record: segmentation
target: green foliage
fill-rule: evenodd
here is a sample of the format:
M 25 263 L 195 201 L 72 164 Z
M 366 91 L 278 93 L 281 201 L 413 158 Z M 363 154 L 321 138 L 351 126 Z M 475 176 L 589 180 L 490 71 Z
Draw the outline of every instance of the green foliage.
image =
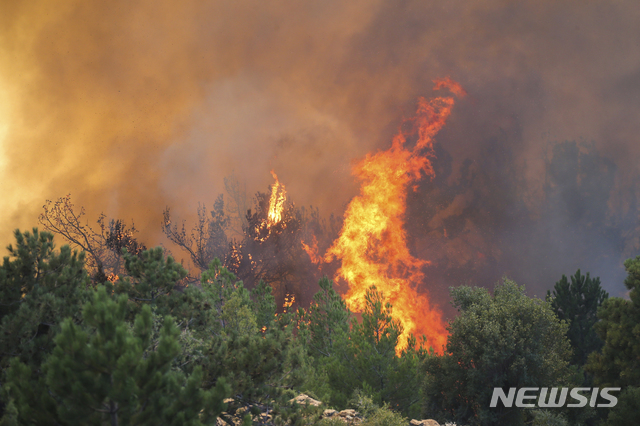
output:
M 333 282 L 324 276 L 319 282 L 320 291 L 314 295 L 308 310 L 298 308 L 298 338 L 304 346 L 309 357 L 312 366 L 306 375 L 304 389 L 306 393 L 315 395 L 318 399 L 334 405 L 344 405 L 343 393 L 339 402 L 336 397 L 330 384 L 328 372 L 331 364 L 337 355 L 336 351 L 341 341 L 348 338 L 351 319 L 351 315 L 343 299 L 333 288 Z
M 214 295 L 194 285 L 185 285 L 183 280 L 187 274 L 186 270 L 171 257 L 165 257 L 162 249 L 158 247 L 136 255 L 124 251 L 125 266 L 128 276 L 118 280 L 113 284 L 113 290 L 115 294 L 124 294 L 128 297 L 130 312 L 127 318 L 131 322 L 135 314 L 140 312 L 143 306 L 150 305 L 153 309 L 154 314 L 161 318 L 169 315 L 176 319 L 179 327 L 183 330 L 183 342 L 190 341 L 191 348 L 183 347 L 183 357 L 193 357 L 193 351 L 201 351 L 205 341 L 209 339 L 220 313 L 214 310 Z M 195 344 L 202 341 L 201 347 Z
M 18 419 L 18 411 L 13 399 L 10 399 L 7 404 L 4 411 L 4 415 L 0 419 L 0 426 L 19 426 Z
M 609 296 L 601 287 L 599 278 L 591 278 L 588 272 L 585 277 L 579 270 L 571 278 L 571 283 L 564 274 L 560 281 L 556 283 L 552 293 L 548 290 L 547 298 L 559 319 L 564 320 L 569 324 L 567 335 L 573 349 L 572 364 L 583 366 L 586 362 L 589 354 L 600 349 L 604 343 L 597 335 L 593 327 L 598 320 L 596 311 Z
M 408 419 L 400 414 L 391 410 L 387 406 L 379 409 L 372 415 L 364 420 L 361 424 L 363 426 L 406 426 L 408 423 Z
M 35 227 L 32 233 L 15 231 L 16 246 L 8 246 L 10 256 L 4 258 L 3 264 L 0 268 L 0 368 L 7 368 L 9 357 L 18 356 L 25 362 L 37 364 L 52 347 L 52 338 L 62 318 L 77 316 L 80 306 L 87 297 L 88 277 L 83 264 L 84 255 L 72 252 L 69 246 L 63 246 L 59 253 L 54 252 L 53 235 L 47 232 L 39 233 Z
M 198 425 L 211 423 L 223 409 L 222 401 L 229 391 L 222 380 L 215 389 L 207 391 L 201 389 L 202 371 L 197 367 L 190 376 L 171 368 L 173 360 L 180 352 L 178 328 L 170 317 L 166 317 L 158 341 L 154 344 L 152 337 L 153 320 L 150 306 L 144 306 L 136 317 L 133 326 L 126 322 L 128 307 L 126 295 L 113 300 L 104 287 L 100 287 L 92 300 L 83 309 L 84 326 L 78 326 L 68 319 L 62 323 L 61 331 L 55 338 L 56 347 L 43 365 L 48 393 L 55 402 L 56 413 L 62 423 L 72 425 L 100 424 L 104 422 L 130 424 Z M 11 369 L 16 371 L 8 383 L 9 393 L 20 403 L 19 410 L 24 422 L 37 420 L 31 417 L 41 409 L 25 398 L 30 390 L 16 380 L 29 367 L 14 361 Z
M 256 316 L 256 323 L 259 328 L 265 327 L 270 328 L 274 321 L 276 315 L 276 304 L 274 296 L 272 294 L 272 288 L 268 284 L 261 280 L 256 287 L 251 292 L 253 304 L 253 310 Z
M 637 424 L 638 422 L 640 410 L 640 387 L 629 386 L 622 391 L 618 398 L 618 404 L 613 408 L 611 410 L 605 423 L 606 426 L 613 426 Z
M 225 396 L 234 398 L 226 411 L 243 417 L 243 424 L 263 421 L 259 415 L 268 409 L 275 423 L 303 424 L 318 420 L 320 408 L 295 405 L 288 401 L 303 389 L 330 406 L 343 408 L 350 404 L 365 416 L 364 425 L 406 425 L 406 418 L 433 418 L 472 425 L 519 424 L 577 425 L 593 414 L 594 409 L 557 411 L 488 408 L 493 387 L 544 387 L 580 384 L 582 359 L 598 345 L 591 329 L 595 329 L 605 345 L 590 356 L 587 367 L 599 385 L 624 387 L 617 407 L 609 412 L 608 424 L 632 424 L 639 409 L 640 355 L 640 256 L 625 262 L 630 300 L 607 297 L 598 280 L 577 273 L 569 280 L 564 276 L 547 296 L 550 303 L 526 297 L 523 288 L 506 279 L 491 294 L 482 288 L 459 287 L 450 291 L 460 314 L 449 326 L 450 336 L 445 354 L 425 353 L 412 335 L 405 350 L 395 352 L 402 330 L 383 294 L 372 287 L 367 291 L 365 308 L 358 322 L 327 278 L 322 279 L 310 307 L 293 314 L 277 314 L 271 286 L 260 280 L 251 291 L 215 258 L 202 274 L 200 285 L 187 285 L 185 270 L 159 248 L 137 253 L 122 252 L 126 275 L 93 291 L 83 257 L 66 246 L 55 252 L 52 234 L 16 231 L 16 242 L 0 268 L 0 365 L 2 375 L 0 426 L 23 424 L 212 424 L 223 409 Z M 570 347 L 566 332 L 575 350 L 574 366 L 569 367 Z M 320 424 L 332 424 L 335 420 L 323 419 Z M 593 316 L 599 304 L 598 321 Z
M 391 410 L 387 404 L 385 404 L 381 407 L 376 404 L 370 397 L 358 389 L 350 401 L 350 405 L 354 407 L 358 413 L 363 416 L 364 421 L 360 424 L 370 426 L 406 426 L 409 422 L 407 418 L 398 413 Z
M 328 418 L 324 418 L 320 420 L 315 424 L 318 426 L 343 426 L 345 425 L 345 421 L 341 418 L 335 416 Z
M 505 278 L 503 283 L 495 287 L 493 298 L 485 288 L 460 287 L 451 289 L 452 301 L 461 313 L 449 326 L 450 335 L 446 351 L 444 355 L 429 354 L 425 361 L 423 370 L 425 375 L 423 414 L 425 418 L 445 419 L 473 425 L 522 424 L 526 416 L 522 409 L 501 407 L 489 408 L 493 388 L 557 386 L 568 382 L 570 377 L 568 365 L 570 347 L 565 334 L 568 327 L 565 323 L 559 321 L 548 303 L 527 297 L 524 288 Z
M 563 415 L 558 413 L 547 410 L 535 409 L 531 411 L 533 418 L 531 425 L 534 426 L 567 426 L 567 422 Z
M 275 316 L 275 301 L 266 284 L 261 284 L 252 291 L 246 290 L 241 282 L 237 281 L 235 276 L 214 259 L 207 271 L 202 273 L 202 288 L 212 302 L 212 316 L 215 320 L 211 327 L 213 334 L 202 362 L 206 372 L 205 386 L 211 386 L 218 377 L 224 377 L 231 386 L 231 393 L 234 399 L 229 408 L 229 413 L 241 408 L 248 409 L 255 404 L 270 408 L 275 408 L 276 414 L 285 417 L 295 415 L 295 410 L 290 410 L 288 401 L 294 394 L 290 389 L 301 384 L 306 366 L 306 357 L 303 349 L 293 334 L 294 324 L 288 315 Z
M 640 256 L 626 260 L 624 265 L 628 275 L 624 282 L 629 292 L 629 300 L 614 297 L 606 300 L 598 311 L 599 322 L 595 326 L 595 330 L 604 343 L 600 351 L 592 353 L 589 357 L 585 368 L 594 375 L 595 383 L 603 387 L 622 387 L 623 391 L 619 398 L 619 404 L 610 410 L 607 421 L 608 425 L 628 423 L 633 420 L 637 421 L 637 414 L 640 409 L 640 393 L 636 387 L 640 381 Z
M 300 333 L 304 340 L 310 355 L 316 358 L 323 357 L 331 357 L 334 353 L 334 343 L 349 332 L 350 313 L 342 297 L 334 290 L 332 281 L 325 277 L 319 281 L 320 291 L 314 295 L 313 300 L 307 311 L 299 309 Z
M 139 308 L 147 303 L 158 307 L 163 315 L 170 313 L 175 306 L 175 302 L 172 297 L 179 281 L 187 276 L 187 271 L 170 256 L 165 259 L 162 248 L 158 247 L 143 252 L 140 256 L 131 254 L 124 250 L 125 268 L 129 276 L 123 277 L 117 280 L 114 286 L 114 290 L 117 294 L 124 293 L 136 307 L 135 311 L 139 313 Z
M 365 418 L 372 416 L 380 407 L 375 403 L 371 397 L 361 390 L 357 389 L 354 393 L 352 398 L 350 399 L 349 404 L 352 407 Z
M 619 298 L 611 298 L 605 301 L 598 313 L 600 320 L 595 326 L 596 332 L 605 343 L 601 350 L 590 355 L 586 369 L 594 374 L 596 384 L 604 386 L 634 386 L 640 383 L 640 255 L 634 259 L 628 259 L 624 264 L 628 274 L 624 284 L 630 290 L 629 294 L 630 300 Z
M 384 301 L 384 295 L 372 286 L 367 292 L 365 298 L 365 306 L 360 324 L 353 318 L 349 334 L 338 333 L 340 337 L 335 344 L 335 355 L 330 358 L 326 365 L 326 369 L 332 391 L 330 402 L 337 406 L 343 406 L 355 389 L 361 389 L 371 397 L 379 405 L 386 403 L 396 410 L 406 414 L 417 413 L 419 398 L 418 366 L 423 352 L 417 349 L 415 339 L 411 339 L 407 348 L 400 355 L 395 352 L 402 329 L 401 325 L 391 317 L 392 306 Z
M 5 257 L 0 272 L 0 382 L 4 385 L 0 405 L 7 404 L 3 422 L 18 421 L 20 409 L 24 404 L 37 402 L 42 409 L 39 416 L 33 417 L 41 423 L 51 421 L 52 399 L 42 392 L 44 377 L 39 366 L 54 347 L 54 337 L 60 328 L 60 323 L 65 316 L 76 322 L 81 320 L 79 313 L 83 302 L 89 297 L 90 280 L 84 268 L 84 254 L 73 251 L 66 244 L 56 253 L 52 234 L 45 232 L 40 233 L 34 228 L 32 233 L 15 230 L 16 246 L 8 246 L 9 256 Z M 8 386 L 13 381 L 28 389 L 25 398 L 11 398 Z M 14 365 L 21 360 L 23 368 L 11 371 L 10 365 Z

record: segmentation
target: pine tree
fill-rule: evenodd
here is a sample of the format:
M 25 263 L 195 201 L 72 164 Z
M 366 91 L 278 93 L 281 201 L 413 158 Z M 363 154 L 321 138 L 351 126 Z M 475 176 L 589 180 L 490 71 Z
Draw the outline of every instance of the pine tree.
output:
M 203 366 L 206 372 L 205 386 L 212 385 L 217 377 L 225 377 L 232 387 L 232 396 L 234 400 L 230 405 L 228 412 L 244 409 L 255 414 L 269 410 L 283 418 L 296 414 L 294 409 L 290 411 L 288 401 L 294 394 L 292 389 L 302 383 L 304 372 L 306 368 L 306 359 L 303 349 L 293 334 L 294 323 L 286 313 L 275 317 L 275 301 L 267 284 L 261 284 L 252 291 L 247 290 L 233 274 L 221 266 L 219 261 L 214 261 L 202 275 L 202 287 L 208 299 L 213 301 L 212 316 L 216 319 L 211 328 L 213 334 L 203 361 Z
M 637 413 L 640 406 L 640 393 L 638 386 L 640 380 L 640 255 L 635 258 L 626 260 L 624 265 L 628 275 L 624 282 L 629 292 L 629 300 L 613 297 L 606 300 L 598 311 L 599 322 L 595 326 L 595 330 L 604 343 L 600 351 L 592 353 L 588 359 L 586 370 L 594 374 L 596 384 L 603 387 L 623 387 L 619 405 L 610 410 L 607 425 L 614 425 L 626 423 L 631 424 L 638 421 Z
M 128 308 L 126 296 L 122 295 L 115 300 L 100 286 L 92 301 L 83 308 L 83 325 L 79 326 L 69 319 L 62 323 L 61 330 L 55 339 L 56 347 L 43 365 L 48 392 L 55 401 L 57 414 L 62 424 L 73 425 L 129 424 L 152 425 L 191 425 L 212 424 L 223 409 L 223 399 L 229 391 L 223 381 L 219 381 L 214 390 L 201 390 L 202 372 L 198 367 L 188 376 L 178 369 L 172 367 L 172 363 L 181 351 L 178 341 L 179 331 L 171 318 L 166 316 L 158 341 L 152 339 L 153 318 L 150 306 L 144 306 L 136 317 L 132 327 L 126 320 Z M 36 412 L 39 408 L 23 397 L 25 389 L 17 380 L 29 367 L 14 360 L 11 369 L 16 373 L 10 376 L 13 380 L 8 384 L 17 402 L 18 411 L 30 421 L 29 412 Z
M 51 410 L 53 402 L 43 389 L 44 378 L 40 368 L 42 362 L 54 347 L 53 338 L 60 328 L 60 322 L 66 317 L 79 323 L 82 303 L 88 299 L 90 280 L 84 268 L 84 254 L 73 251 L 66 245 L 56 252 L 52 234 L 34 229 L 31 233 L 15 231 L 16 245 L 8 246 L 9 256 L 5 257 L 0 272 L 0 381 L 5 385 L 0 398 L 0 417 L 2 413 L 1 405 L 6 404 L 7 414 L 17 406 L 8 385 L 11 381 L 11 374 L 27 390 L 25 398 L 32 402 L 37 402 L 40 408 L 39 413 L 34 418 L 38 424 L 50 421 L 56 416 Z M 24 366 L 18 377 L 8 371 L 12 357 L 15 362 L 21 361 Z
M 573 349 L 572 363 L 582 367 L 586 362 L 589 354 L 600 349 L 604 343 L 597 335 L 593 327 L 598 320 L 596 311 L 609 296 L 601 287 L 599 277 L 591 278 L 588 272 L 585 277 L 579 270 L 571 278 L 571 283 L 564 274 L 560 280 L 554 285 L 553 294 L 548 290 L 547 298 L 559 319 L 567 321 L 569 328 L 567 335 Z
M 58 254 L 54 250 L 53 235 L 46 232 L 39 233 L 35 227 L 32 233 L 15 231 L 17 245 L 8 247 L 10 256 L 4 258 L 3 264 L 0 268 L 0 356 L 2 369 L 7 366 L 9 357 L 20 356 L 23 361 L 37 363 L 52 347 L 51 337 L 62 318 L 77 315 L 80 305 L 87 299 L 88 276 L 84 269 L 83 254 L 72 252 L 69 246 L 63 246 Z
M 413 336 L 409 339 L 408 346 L 402 353 L 397 354 L 396 349 L 402 330 L 401 324 L 392 318 L 392 305 L 384 302 L 384 295 L 373 286 L 367 290 L 365 298 L 365 308 L 362 314 L 362 322 L 358 323 L 353 317 L 351 329 L 347 335 L 340 333 L 336 343 L 335 356 L 331 357 L 327 365 L 328 379 L 333 391 L 332 402 L 339 406 L 344 404 L 352 395 L 355 390 L 360 389 L 370 396 L 377 405 L 389 404 L 393 409 L 409 415 L 417 415 L 419 410 L 418 406 L 419 396 L 418 365 L 424 353 L 417 348 L 416 340 Z
M 304 341 L 310 356 L 318 359 L 330 357 L 334 354 L 334 346 L 339 337 L 348 334 L 351 315 L 343 299 L 333 288 L 333 282 L 326 277 L 319 281 L 320 291 L 313 296 L 313 300 L 307 311 L 301 308 L 298 312 L 300 324 L 300 336 Z

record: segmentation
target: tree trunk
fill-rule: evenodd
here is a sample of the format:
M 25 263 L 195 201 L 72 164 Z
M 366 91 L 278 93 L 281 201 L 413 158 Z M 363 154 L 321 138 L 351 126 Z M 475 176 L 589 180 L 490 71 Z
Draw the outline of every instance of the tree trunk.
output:
M 112 401 L 110 401 L 110 408 L 111 426 L 118 426 L 118 416 L 117 414 L 118 410 L 118 406 L 116 402 Z

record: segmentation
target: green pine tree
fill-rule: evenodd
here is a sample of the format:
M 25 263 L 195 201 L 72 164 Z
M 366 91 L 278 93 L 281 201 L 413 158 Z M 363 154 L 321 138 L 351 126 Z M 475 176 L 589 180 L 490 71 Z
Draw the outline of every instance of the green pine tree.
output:
M 171 318 L 166 316 L 158 341 L 153 342 L 153 316 L 150 306 L 144 306 L 131 326 L 126 320 L 128 310 L 127 297 L 122 294 L 116 301 L 101 286 L 83 310 L 83 325 L 79 326 L 69 319 L 62 323 L 61 330 L 55 339 L 56 347 L 43 365 L 47 390 L 55 401 L 57 415 L 61 424 L 72 425 L 132 424 L 141 425 L 191 425 L 212 424 L 223 409 L 223 398 L 227 395 L 228 389 L 222 380 L 212 391 L 201 390 L 202 372 L 198 367 L 188 376 L 171 365 L 181 350 L 178 343 L 179 331 Z M 28 422 L 33 421 L 29 414 L 40 409 L 25 397 L 28 390 L 17 381 L 21 375 L 27 375 L 29 367 L 16 360 L 12 364 L 8 386 L 20 413 Z
M 53 235 L 46 232 L 39 233 L 35 227 L 32 233 L 15 231 L 17 245 L 8 247 L 10 256 L 4 258 L 3 264 L 0 268 L 0 368 L 5 369 L 11 357 L 19 356 L 23 362 L 38 364 L 41 360 L 52 348 L 52 337 L 57 329 L 61 320 L 66 317 L 78 317 L 79 308 L 88 296 L 87 288 L 90 282 L 84 267 L 84 255 L 73 252 L 65 244 L 58 253 L 54 251 Z
M 320 291 L 314 295 L 312 303 L 307 310 L 300 308 L 298 312 L 300 325 L 300 335 L 305 343 L 310 356 L 319 359 L 330 357 L 334 354 L 336 341 L 348 333 L 351 315 L 343 299 L 333 288 L 333 282 L 326 277 L 319 281 Z
M 407 415 L 417 416 L 420 412 L 418 408 L 420 384 L 418 378 L 418 367 L 424 352 L 417 348 L 417 342 L 413 336 L 409 339 L 408 346 L 402 353 L 397 354 L 396 349 L 402 330 L 400 323 L 392 318 L 392 304 L 385 303 L 383 294 L 373 286 L 367 290 L 365 298 L 365 308 L 362 314 L 362 322 L 358 323 L 354 318 L 348 335 L 340 334 L 335 349 L 335 354 L 327 365 L 328 378 L 333 391 L 332 402 L 338 406 L 343 405 L 357 389 L 363 390 L 377 405 L 389 404 L 391 408 Z
M 326 277 L 319 281 L 320 291 L 315 294 L 308 309 L 299 308 L 297 313 L 298 331 L 298 338 L 304 346 L 309 359 L 310 367 L 305 377 L 304 392 L 312 395 L 319 400 L 336 405 L 336 396 L 329 382 L 330 365 L 334 360 L 339 342 L 345 339 L 350 329 L 351 315 L 342 297 L 333 288 L 333 282 Z
M 212 302 L 212 316 L 215 320 L 211 326 L 212 337 L 203 361 L 205 373 L 205 387 L 213 384 L 218 377 L 224 377 L 231 386 L 232 401 L 227 412 L 233 413 L 240 409 L 245 410 L 254 415 L 266 410 L 284 420 L 296 415 L 297 410 L 287 402 L 295 395 L 292 389 L 300 385 L 307 367 L 303 348 L 293 334 L 295 324 L 290 315 L 282 314 L 275 316 L 275 301 L 267 284 L 261 284 L 252 291 L 245 289 L 242 283 L 215 259 L 201 277 L 203 290 Z
M 585 369 L 595 375 L 595 383 L 602 387 L 623 387 L 623 392 L 620 396 L 620 405 L 610 409 L 607 425 L 628 424 L 638 423 L 638 410 L 640 406 L 640 393 L 637 388 L 640 383 L 640 255 L 635 258 L 626 260 L 624 265 L 628 275 L 625 281 L 625 285 L 629 291 L 629 300 L 613 297 L 606 300 L 598 311 L 599 322 L 595 326 L 595 330 L 604 343 L 600 351 L 592 353 L 589 357 Z
M 216 318 L 213 296 L 198 286 L 190 285 L 186 286 L 183 281 L 187 274 L 186 270 L 169 256 L 165 257 L 162 248 L 158 247 L 136 255 L 124 251 L 125 269 L 128 275 L 120 278 L 112 286 L 113 293 L 127 295 L 130 311 L 126 319 L 131 322 L 136 314 L 145 306 L 151 307 L 155 316 L 160 319 L 169 316 L 173 317 L 181 331 L 180 337 L 182 368 L 187 374 L 199 364 L 210 339 Z
M 547 291 L 547 298 L 559 319 L 564 320 L 570 325 L 567 335 L 573 349 L 572 364 L 582 367 L 586 362 L 589 354 L 600 349 L 604 343 L 597 335 L 593 327 L 598 320 L 596 311 L 609 296 L 601 287 L 600 278 L 590 278 L 589 272 L 584 277 L 579 270 L 571 278 L 571 283 L 564 274 L 554 287 L 553 292 Z
M 21 403 L 11 395 L 9 382 L 16 381 L 25 388 L 24 399 L 38 405 L 39 409 L 32 417 L 37 424 L 45 424 L 55 419 L 54 401 L 44 390 L 44 377 L 40 368 L 42 362 L 54 347 L 54 337 L 59 330 L 62 319 L 67 318 L 75 322 L 81 322 L 80 313 L 82 304 L 88 299 L 90 280 L 84 266 L 84 254 L 73 251 L 66 245 L 56 252 L 52 234 L 47 232 L 39 232 L 35 227 L 32 232 L 15 231 L 16 245 L 8 247 L 9 253 L 0 268 L 0 382 L 5 385 L 0 397 L 0 417 L 2 413 L 2 405 L 6 403 L 5 423 L 9 418 L 24 421 L 22 413 L 12 412 Z M 13 358 L 15 363 L 20 361 L 24 367 L 19 371 L 8 372 Z

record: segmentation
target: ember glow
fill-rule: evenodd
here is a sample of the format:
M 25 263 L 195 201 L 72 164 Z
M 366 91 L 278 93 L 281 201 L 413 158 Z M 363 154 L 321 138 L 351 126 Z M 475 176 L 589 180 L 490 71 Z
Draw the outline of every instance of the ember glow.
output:
M 386 300 L 393 305 L 392 315 L 403 325 L 403 331 L 397 348 L 400 352 L 407 345 L 407 338 L 412 333 L 417 336 L 425 335 L 429 346 L 440 352 L 446 343 L 447 334 L 441 312 L 433 304 L 426 293 L 416 291 L 416 286 L 424 280 L 423 267 L 430 263 L 412 256 L 407 246 L 404 219 L 408 187 L 424 175 L 430 177 L 434 174 L 430 159 L 433 155 L 433 137 L 443 126 L 455 101 L 452 97 L 439 97 L 429 100 L 419 98 L 416 116 L 405 121 L 388 150 L 369 155 L 354 167 L 354 173 L 362 183 L 360 194 L 353 199 L 347 208 L 341 233 L 325 256 L 326 262 L 337 258 L 342 262 L 336 278 L 345 280 L 350 286 L 345 298 L 351 310 L 362 311 L 364 307 L 366 290 L 373 285 L 383 292 Z M 466 93 L 458 84 L 449 79 L 436 81 L 434 89 L 446 88 L 460 97 Z M 417 136 L 417 141 L 413 147 L 408 147 L 408 138 Z

